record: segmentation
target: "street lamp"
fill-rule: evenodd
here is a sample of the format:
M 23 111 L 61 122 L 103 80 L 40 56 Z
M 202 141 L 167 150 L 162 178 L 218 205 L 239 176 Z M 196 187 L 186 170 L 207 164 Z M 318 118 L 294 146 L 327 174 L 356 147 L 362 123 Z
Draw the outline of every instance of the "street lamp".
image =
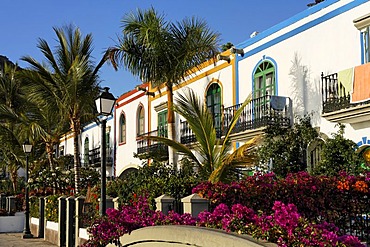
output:
M 23 150 L 26 155 L 26 172 L 25 177 L 26 181 L 25 194 L 26 205 L 25 214 L 25 218 L 24 229 L 22 238 L 33 238 L 33 235 L 31 234 L 29 222 L 29 192 L 28 173 L 28 157 L 32 150 L 32 144 L 29 143 L 28 139 L 27 139 L 22 146 L 23 146 Z
M 106 122 L 107 118 L 111 113 L 114 106 L 116 100 L 114 96 L 109 92 L 109 88 L 105 87 L 99 96 L 95 100 L 97 110 L 99 114 L 103 118 L 100 120 L 101 126 L 101 182 L 101 194 L 99 212 L 101 216 L 106 215 L 106 132 Z

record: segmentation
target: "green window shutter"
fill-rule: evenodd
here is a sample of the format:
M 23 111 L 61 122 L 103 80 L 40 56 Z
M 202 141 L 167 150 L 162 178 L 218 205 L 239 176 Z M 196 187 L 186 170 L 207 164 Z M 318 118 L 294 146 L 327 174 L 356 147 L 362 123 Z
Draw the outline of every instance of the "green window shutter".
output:
M 145 126 L 144 128 L 145 123 L 144 110 L 142 106 L 139 106 L 138 110 L 137 119 L 137 136 L 144 134 L 144 132 Z
M 119 142 L 122 143 L 126 142 L 126 122 L 124 114 L 122 114 L 120 118 L 120 131 Z
M 221 106 L 221 88 L 218 84 L 214 83 L 208 88 L 206 100 L 208 109 L 211 113 L 213 116 L 214 122 L 214 126 L 217 132 L 221 133 Z
M 271 95 L 275 95 L 275 69 L 272 63 L 265 61 L 260 64 L 256 70 L 255 74 L 254 75 L 254 94 L 253 94 L 255 99 L 258 98 L 265 96 L 267 94 L 271 96 Z
M 158 136 L 167 137 L 167 110 L 166 110 L 158 113 Z

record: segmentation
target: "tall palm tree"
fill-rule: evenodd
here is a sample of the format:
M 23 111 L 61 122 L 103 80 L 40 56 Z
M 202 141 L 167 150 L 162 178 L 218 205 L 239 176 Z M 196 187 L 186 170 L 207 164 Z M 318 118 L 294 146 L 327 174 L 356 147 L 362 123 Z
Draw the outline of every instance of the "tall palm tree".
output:
M 79 157 L 79 143 L 78 139 L 81 129 L 81 123 L 94 119 L 94 98 L 99 94 L 99 81 L 97 73 L 106 60 L 105 55 L 96 67 L 92 60 L 92 35 L 90 34 L 83 36 L 78 28 L 69 25 L 62 28 L 53 28 L 57 38 L 57 44 L 53 52 L 45 39 L 39 39 L 38 46 L 46 60 L 43 64 L 28 56 L 20 58 L 30 64 L 29 73 L 25 73 L 25 77 L 32 86 L 30 93 L 34 99 L 43 99 L 40 103 L 45 104 L 45 108 L 53 109 L 62 113 L 68 120 L 70 129 L 73 135 L 74 141 L 74 160 L 75 182 L 75 191 L 79 194 L 80 167 L 81 165 Z
M 17 70 L 19 70 L 18 66 L 6 60 L 1 66 L 0 71 L 0 141 L 1 145 L 0 148 L 2 162 L 1 163 L 6 166 L 11 176 L 11 179 L 13 183 L 13 189 L 16 190 L 17 184 L 16 185 L 18 170 L 22 165 L 22 161 L 24 157 L 24 154 L 21 147 L 22 140 L 21 131 L 23 126 L 17 121 L 17 118 L 8 117 L 24 113 L 26 109 L 25 96 L 22 82 L 16 75 Z
M 251 103 L 251 97 L 250 95 L 235 113 L 229 124 L 226 128 L 225 133 L 222 139 L 217 138 L 213 117 L 206 105 L 202 103 L 197 95 L 190 89 L 183 95 L 179 95 L 174 108 L 175 112 L 179 113 L 188 122 L 189 126 L 193 132 L 198 143 L 193 150 L 185 145 L 170 139 L 162 137 L 146 137 L 150 139 L 162 142 L 172 147 L 192 160 L 197 165 L 200 175 L 212 182 L 224 181 L 229 179 L 234 168 L 239 167 L 246 167 L 255 165 L 256 157 L 253 151 L 261 139 L 260 137 L 251 140 L 247 142 L 231 154 L 231 144 L 230 136 L 234 127 L 237 123 L 240 115 L 247 104 Z
M 165 21 L 164 15 L 160 15 L 152 8 L 144 11 L 139 9 L 136 13 L 131 13 L 125 16 L 122 21 L 122 36 L 116 46 L 108 49 L 111 61 L 115 69 L 122 64 L 134 75 L 146 82 L 150 82 L 153 88 L 162 85 L 166 85 L 167 96 L 168 118 L 168 135 L 170 139 L 175 139 L 174 118 L 174 113 L 172 109 L 173 103 L 173 86 L 201 68 L 201 64 L 207 60 L 214 57 L 218 51 L 218 41 L 219 35 L 211 31 L 205 22 L 196 18 L 187 18 L 179 22 L 174 23 Z M 169 149 L 169 163 L 174 165 L 174 153 Z

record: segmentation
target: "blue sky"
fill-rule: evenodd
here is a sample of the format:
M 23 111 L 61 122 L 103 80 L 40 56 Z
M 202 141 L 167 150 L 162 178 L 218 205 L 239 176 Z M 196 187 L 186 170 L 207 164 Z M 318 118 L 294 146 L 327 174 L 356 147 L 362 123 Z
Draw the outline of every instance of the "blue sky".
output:
M 52 28 L 72 23 L 80 29 L 83 34 L 93 33 L 94 42 L 94 55 L 96 63 L 100 60 L 105 49 L 115 44 L 121 29 L 121 20 L 124 15 L 139 8 L 146 9 L 152 6 L 159 12 L 165 14 L 168 20 L 175 21 L 180 20 L 186 17 L 196 16 L 205 20 L 212 29 L 221 35 L 221 44 L 231 42 L 235 45 L 249 39 L 250 34 L 255 31 L 261 32 L 306 9 L 306 5 L 315 0 L 285 0 L 281 1 L 271 0 L 182 0 L 158 0 L 154 1 L 144 0 L 65 0 L 61 1 L 39 0 L 34 1 L 22 0 L 2 0 L 0 7 L 0 21 L 1 25 L 0 46 L 0 54 L 8 57 L 11 61 L 16 62 L 23 67 L 27 66 L 19 58 L 27 54 L 42 62 L 43 57 L 37 47 L 38 37 L 47 40 L 50 46 L 54 46 L 56 37 Z M 116 72 L 111 65 L 105 64 L 100 73 L 101 85 L 110 87 L 113 94 L 118 96 L 132 89 L 141 82 L 122 67 Z

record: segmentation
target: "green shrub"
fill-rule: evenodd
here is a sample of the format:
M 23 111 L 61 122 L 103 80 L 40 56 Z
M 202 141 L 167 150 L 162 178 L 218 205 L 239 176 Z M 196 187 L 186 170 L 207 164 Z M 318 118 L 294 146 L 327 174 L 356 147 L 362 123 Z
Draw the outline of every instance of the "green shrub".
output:
M 34 196 L 32 197 L 30 197 L 30 217 L 38 218 L 40 217 L 39 212 L 39 198 Z
M 164 194 L 168 195 L 177 199 L 190 195 L 192 188 L 200 182 L 200 179 L 194 171 L 191 163 L 186 160 L 182 161 L 182 162 L 182 168 L 176 171 L 171 166 L 158 162 L 154 162 L 148 166 L 146 163 L 143 167 L 139 168 L 137 172 L 130 173 L 123 179 L 117 179 L 107 183 L 107 195 L 114 197 L 119 197 L 119 203 L 122 204 L 128 203 L 134 199 L 134 196 L 147 195 L 154 206 L 154 198 Z
M 58 222 L 58 215 L 59 203 L 58 198 L 61 196 L 59 195 L 51 195 L 45 198 L 45 216 L 46 220 L 51 221 Z

